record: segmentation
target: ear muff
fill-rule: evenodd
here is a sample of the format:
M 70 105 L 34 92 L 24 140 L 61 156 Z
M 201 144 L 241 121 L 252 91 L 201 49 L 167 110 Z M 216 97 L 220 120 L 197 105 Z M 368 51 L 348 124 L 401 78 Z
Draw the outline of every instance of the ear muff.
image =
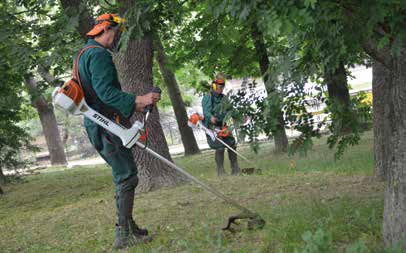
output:
M 224 86 L 225 85 L 225 81 L 222 79 L 216 79 L 216 80 L 212 82 L 212 88 L 213 90 L 217 90 L 219 84 L 220 85 Z

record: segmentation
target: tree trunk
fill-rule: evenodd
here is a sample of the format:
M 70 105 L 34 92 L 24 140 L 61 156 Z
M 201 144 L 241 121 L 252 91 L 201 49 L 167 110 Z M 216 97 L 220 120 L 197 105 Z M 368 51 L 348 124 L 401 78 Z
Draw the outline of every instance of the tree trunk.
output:
M 327 101 L 329 111 L 331 115 L 331 123 L 330 130 L 333 134 L 342 136 L 347 135 L 353 133 L 355 116 L 350 106 L 350 97 L 347 80 L 347 75 L 345 67 L 344 62 L 340 62 L 338 66 L 333 70 L 325 70 L 324 75 L 324 80 L 327 85 L 328 94 Z
M 343 107 L 348 108 L 348 107 L 350 103 L 350 97 L 347 80 L 347 76 L 345 66 L 343 62 L 340 62 L 339 66 L 333 71 L 329 73 L 326 73 L 326 79 L 328 91 L 329 98 L 331 98 L 337 101 L 338 101 L 339 105 Z
M 386 158 L 387 152 L 387 144 L 386 140 L 391 136 L 390 122 L 386 118 L 387 112 L 389 108 L 390 101 L 389 94 L 391 86 L 391 72 L 382 64 L 378 62 L 374 62 L 373 67 L 372 91 L 373 93 L 373 120 L 374 142 L 374 175 L 377 180 L 385 180 L 388 167 L 388 163 Z
M 7 181 L 7 179 L 3 173 L 1 166 L 0 168 L 0 185 L 2 184 L 5 184 Z M 0 195 L 4 194 L 4 192 L 1 187 L 1 185 L 0 187 Z
M 385 171 L 386 177 L 386 183 L 384 199 L 384 210 L 383 233 L 385 246 L 389 247 L 393 247 L 399 244 L 406 250 L 406 154 L 406 108 L 405 104 L 406 92 L 406 47 L 401 48 L 399 56 L 393 57 L 392 64 L 392 70 L 391 74 L 392 80 L 391 86 L 388 90 L 388 99 L 385 109 L 385 118 L 381 119 L 388 121 L 388 125 L 390 134 L 384 141 L 385 142 L 386 156 L 381 158 L 386 160 L 389 169 Z
M 7 179 L 2 170 L 2 168 L 0 168 L 0 182 L 1 184 L 5 184 L 7 181 Z
M 265 86 L 268 94 L 272 94 L 276 92 L 276 90 L 272 88 L 269 83 L 268 72 L 269 64 L 270 64 L 267 53 L 266 46 L 263 41 L 263 37 L 262 33 L 258 28 L 256 24 L 254 23 L 251 28 L 251 36 L 254 43 L 255 48 L 259 63 L 261 73 L 263 77 Z M 285 123 L 282 110 L 279 106 L 276 112 L 270 112 L 274 115 L 276 115 L 277 124 L 276 125 L 276 129 L 272 131 L 274 137 L 275 143 L 275 153 L 283 153 L 287 152 L 288 145 L 288 141 L 285 129 Z
M 156 43 L 155 41 L 157 52 L 156 58 L 160 68 L 161 73 L 164 79 L 171 101 L 178 125 L 179 130 L 181 137 L 182 142 L 185 150 L 185 155 L 190 155 L 199 153 L 200 151 L 197 143 L 192 129 L 187 125 L 188 119 L 186 109 L 181 95 L 177 81 L 174 74 L 167 65 L 167 58 L 160 38 L 157 38 Z
M 121 53 L 115 57 L 116 65 L 119 72 L 121 84 L 124 90 L 131 93 L 139 95 L 145 94 L 151 90 L 153 86 L 153 78 L 152 69 L 153 57 L 152 40 L 147 34 L 144 38 L 137 40 L 133 39 L 128 42 L 126 51 Z M 141 149 L 135 147 L 133 154 L 139 170 L 140 183 L 137 187 L 137 192 L 145 192 L 155 190 L 165 186 L 173 186 L 185 182 L 186 179 L 176 171 L 170 168 Z M 164 134 L 160 123 L 158 110 L 155 108 L 150 116 L 146 125 L 149 130 L 148 135 L 148 146 L 155 151 L 170 160 L 171 158 Z M 140 119 L 140 115 L 133 115 L 133 119 L 137 118 Z
M 67 163 L 66 157 L 63 146 L 60 136 L 58 128 L 56 119 L 52 105 L 48 103 L 42 95 L 38 94 L 36 81 L 32 78 L 29 78 L 25 81 L 32 98 L 32 105 L 36 108 L 39 115 L 43 131 L 46 141 L 52 165 L 66 165 Z
M 68 145 L 67 144 L 67 142 L 69 138 L 69 131 L 67 127 L 64 127 L 63 134 L 63 136 L 62 141 L 64 146 Z

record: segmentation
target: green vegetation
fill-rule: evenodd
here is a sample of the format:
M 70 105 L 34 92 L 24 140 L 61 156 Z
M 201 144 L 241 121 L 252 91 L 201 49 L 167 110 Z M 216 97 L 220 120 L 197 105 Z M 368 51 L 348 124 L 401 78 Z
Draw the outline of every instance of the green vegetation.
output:
M 193 185 L 189 185 L 138 195 L 135 201 L 135 218 L 141 225 L 149 228 L 155 239 L 152 243 L 128 250 L 128 252 L 294 252 L 295 248 L 299 252 L 382 252 L 381 228 L 383 208 L 382 185 L 372 180 L 372 133 L 367 134 L 360 145 L 348 150 L 342 160 L 334 161 L 334 153 L 325 146 L 325 139 L 314 144 L 314 151 L 306 157 L 272 155 L 271 146 L 263 144 L 257 157 L 247 149 L 241 148 L 250 158 L 255 159 L 263 174 L 218 178 L 215 173 L 212 151 L 208 151 L 196 156 L 176 158 L 176 162 L 194 175 L 260 213 L 267 223 L 265 229 L 258 231 L 248 231 L 244 222 L 235 227 L 235 233 L 223 232 L 220 228 L 225 225 L 228 216 L 238 213 L 234 208 L 208 193 Z M 64 170 L 60 168 L 37 175 L 26 177 L 23 184 L 6 185 L 6 195 L 0 198 L 0 223 L 2 238 L 0 245 L 2 252 L 111 252 L 112 246 L 115 212 L 110 169 L 105 166 L 91 166 Z

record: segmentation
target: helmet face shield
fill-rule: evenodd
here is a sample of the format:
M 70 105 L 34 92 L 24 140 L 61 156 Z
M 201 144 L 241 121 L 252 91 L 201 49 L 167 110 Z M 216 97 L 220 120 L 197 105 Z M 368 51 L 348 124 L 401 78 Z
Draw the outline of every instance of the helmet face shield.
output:
M 114 52 L 118 52 L 120 48 L 120 41 L 122 33 L 122 27 L 120 26 L 116 26 L 112 28 L 116 31 L 115 32 L 113 43 L 111 47 L 111 50 Z
M 112 23 L 112 28 L 114 29 L 115 33 L 113 44 L 112 43 L 111 50 L 114 52 L 118 52 L 120 49 L 120 41 L 122 33 L 122 32 L 126 31 L 125 23 L 125 19 L 120 17 L 116 15 L 112 15 L 111 18 L 110 22 Z

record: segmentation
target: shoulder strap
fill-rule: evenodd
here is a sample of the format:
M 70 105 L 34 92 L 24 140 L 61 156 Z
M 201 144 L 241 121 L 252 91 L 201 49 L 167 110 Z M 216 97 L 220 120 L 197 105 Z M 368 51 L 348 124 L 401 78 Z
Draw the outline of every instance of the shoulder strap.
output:
M 213 91 L 210 91 L 209 96 L 210 94 L 211 106 L 211 114 L 214 115 L 214 95 L 213 93 L 212 95 Z
M 78 83 L 82 89 L 83 91 L 83 89 L 80 78 L 78 67 L 79 61 L 82 54 L 87 50 L 91 48 L 103 48 L 100 46 L 94 45 L 90 45 L 81 49 L 75 59 L 73 65 L 73 77 Z
M 91 48 L 104 48 L 96 45 L 89 45 L 80 50 L 78 54 L 75 59 L 73 66 L 73 78 L 77 81 L 79 85 L 85 93 L 85 99 L 89 99 L 85 102 L 90 102 L 89 106 L 92 106 L 93 103 L 99 103 L 100 108 L 99 111 L 100 113 L 108 118 L 115 120 L 118 123 L 128 128 L 132 127 L 129 119 L 125 117 L 117 110 L 103 103 L 98 97 L 95 91 L 91 85 L 85 85 L 86 87 L 82 86 L 79 73 L 78 66 L 81 55 L 87 50 Z M 86 90 L 89 94 L 89 96 L 86 96 Z

